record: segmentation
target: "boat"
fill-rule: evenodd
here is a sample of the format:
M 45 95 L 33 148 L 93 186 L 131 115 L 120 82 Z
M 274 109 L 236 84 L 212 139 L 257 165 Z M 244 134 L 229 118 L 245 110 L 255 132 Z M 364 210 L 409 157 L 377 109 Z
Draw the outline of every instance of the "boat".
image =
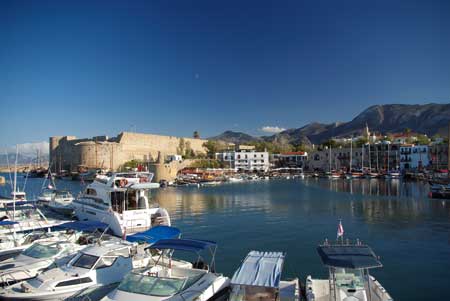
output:
M 377 280 L 368 273 L 370 269 L 383 267 L 381 263 L 370 247 L 357 241 L 357 244 L 341 243 L 331 244 L 326 241 L 318 246 L 317 250 L 322 262 L 329 270 L 329 279 L 315 279 L 308 275 L 306 281 L 306 301 L 327 301 L 332 300 L 359 301 L 364 301 L 368 300 L 375 301 L 389 301 L 393 300 L 389 294 Z
M 229 301 L 252 301 L 256 300 L 275 301 L 299 301 L 300 297 L 299 282 L 297 278 L 289 281 L 281 280 L 281 275 L 286 254 L 279 252 L 270 252 L 250 251 L 239 268 L 235 272 L 230 282 L 230 288 L 231 286 Z
M 83 290 L 93 287 L 97 287 L 108 286 L 114 283 L 120 282 L 127 273 L 133 269 L 133 262 L 132 257 L 136 245 L 125 241 L 107 241 L 85 247 L 77 252 L 66 264 L 48 269 L 32 279 L 12 285 L 0 292 L 0 300 L 60 300 L 68 298 Z
M 450 184 L 442 184 L 430 181 L 429 180 L 430 190 L 429 195 L 428 193 L 429 198 L 444 199 L 450 199 Z
M 74 198 L 70 192 L 69 191 L 61 190 L 56 190 L 52 198 L 46 205 L 51 210 L 64 215 L 70 215 L 73 213 L 74 209 L 73 205 L 72 205 Z
M 59 231 L 49 232 L 44 235 L 39 236 L 33 235 L 34 241 L 28 244 L 26 239 L 22 245 L 23 249 L 17 256 L 2 261 L 0 265 L 0 285 L 4 286 L 35 277 L 37 274 L 53 265 L 58 265 L 67 262 L 74 253 L 88 244 L 91 244 L 102 239 L 105 240 L 118 239 L 97 231 L 98 229 L 107 230 L 108 226 L 102 223 L 89 223 L 76 221 L 66 223 L 59 226 L 64 231 Z
M 128 234 L 144 231 L 156 225 L 165 225 L 170 226 L 170 218 L 166 209 L 157 207 L 151 207 L 147 195 L 151 189 L 159 188 L 159 183 L 151 183 L 153 174 L 146 172 L 129 172 L 127 173 L 114 173 L 109 176 L 103 175 L 98 175 L 93 182 L 88 185 L 83 193 L 76 199 L 72 203 L 76 217 L 82 221 L 96 221 L 103 222 L 109 225 L 112 232 L 119 237 Z
M 38 196 L 37 201 L 41 203 L 49 203 L 52 199 L 54 195 L 55 195 L 57 190 L 55 188 L 51 187 L 53 188 L 47 188 L 43 189 L 40 195 Z
M 229 279 L 221 274 L 216 273 L 214 261 L 217 244 L 211 241 L 190 239 L 164 239 L 158 241 L 149 248 L 156 250 L 161 250 L 161 254 L 155 264 L 148 267 L 134 270 L 127 274 L 118 287 L 105 297 L 102 301 L 156 300 L 203 301 L 212 300 L 219 295 L 225 294 L 229 285 Z M 192 252 L 198 256 L 197 261 L 193 264 L 183 261 L 173 259 L 171 254 L 175 251 L 185 251 Z M 212 260 L 208 266 L 201 256 L 201 252 L 207 250 L 211 253 Z

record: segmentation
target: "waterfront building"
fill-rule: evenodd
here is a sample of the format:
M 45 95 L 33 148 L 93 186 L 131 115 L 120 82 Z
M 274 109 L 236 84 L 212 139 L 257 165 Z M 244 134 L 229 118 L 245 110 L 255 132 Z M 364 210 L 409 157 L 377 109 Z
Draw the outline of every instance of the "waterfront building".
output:
M 216 159 L 223 162 L 233 169 L 237 172 L 247 172 L 268 171 L 270 166 L 269 159 L 269 154 L 267 151 L 261 152 L 255 151 L 254 146 L 237 146 L 235 150 L 229 150 L 214 154 Z
M 78 171 L 79 167 L 108 169 L 114 171 L 120 169 L 124 163 L 133 160 L 137 160 L 145 162 L 153 162 L 157 160 L 159 153 L 164 154 L 177 154 L 182 155 L 179 150 L 191 150 L 195 153 L 206 154 L 206 150 L 202 145 L 208 140 L 189 138 L 185 138 L 148 134 L 123 132 L 115 137 L 101 136 L 90 138 L 78 138 L 74 136 L 64 136 L 50 137 L 50 150 L 49 155 L 52 171 L 57 172 L 62 170 L 73 171 Z
M 428 152 L 429 148 L 428 145 L 423 145 L 405 144 L 400 146 L 400 170 L 406 170 L 421 169 L 429 165 L 429 157 Z
M 429 154 L 430 166 L 431 166 L 433 170 L 437 170 L 446 169 L 449 167 L 448 157 L 449 159 L 449 146 L 447 143 L 443 143 L 443 140 L 442 143 L 435 143 L 429 146 Z
M 298 152 L 290 152 L 282 153 L 278 155 L 278 165 L 281 167 L 294 167 L 303 168 L 305 165 L 308 158 L 308 154 L 309 153 L 300 151 Z

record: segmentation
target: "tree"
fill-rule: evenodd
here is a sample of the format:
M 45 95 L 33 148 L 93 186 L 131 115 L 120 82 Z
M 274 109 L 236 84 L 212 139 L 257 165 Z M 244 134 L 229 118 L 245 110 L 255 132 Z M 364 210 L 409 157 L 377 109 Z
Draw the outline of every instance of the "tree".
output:
M 200 135 L 198 131 L 197 130 L 193 132 L 193 138 L 198 139 L 200 138 Z
M 368 138 L 364 137 L 362 137 L 358 139 L 355 143 L 356 147 L 361 147 L 366 144 L 368 143 Z
M 226 149 L 226 144 L 223 142 L 218 141 L 214 140 L 208 140 L 207 142 L 203 143 L 203 148 L 204 146 L 207 150 L 208 157 L 213 158 L 214 158 L 216 153 L 222 150 Z
M 426 135 L 420 134 L 418 135 L 417 135 L 416 139 L 416 143 L 419 145 L 428 145 L 430 141 L 430 140 Z
M 409 128 L 405 128 L 404 130 L 404 134 L 408 135 L 408 137 L 411 133 L 411 129 Z
M 177 148 L 177 153 L 178 155 L 182 155 L 183 156 L 185 152 L 185 142 L 184 138 L 180 138 L 179 141 L 179 146 Z
M 225 165 L 221 162 L 217 160 L 213 159 L 201 159 L 194 161 L 190 166 L 190 167 L 197 168 L 223 168 L 224 166 Z

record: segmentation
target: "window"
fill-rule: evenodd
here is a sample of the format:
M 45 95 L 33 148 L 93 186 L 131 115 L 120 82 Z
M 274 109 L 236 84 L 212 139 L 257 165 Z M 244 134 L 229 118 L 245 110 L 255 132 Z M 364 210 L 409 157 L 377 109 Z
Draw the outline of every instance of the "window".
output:
M 82 277 L 84 278 L 79 278 L 66 281 L 59 282 L 56 286 L 57 287 L 67 286 L 76 285 L 92 282 L 92 280 L 88 277 Z
M 98 257 L 93 255 L 83 254 L 79 257 L 77 258 L 73 264 L 73 266 L 87 269 L 91 269 L 98 259 Z
M 86 193 L 88 195 L 96 196 L 97 195 L 96 190 L 91 188 L 87 188 Z
M 261 158 L 265 157 L 264 156 L 264 154 L 261 154 Z
M 256 156 L 258 155 L 254 154 L 254 158 L 258 157 Z
M 34 258 L 49 258 L 57 254 L 58 253 L 58 249 L 54 246 L 44 245 L 37 243 L 36 243 L 26 249 L 22 252 L 23 255 Z
M 118 258 L 116 257 L 103 257 L 101 258 L 100 258 L 95 268 L 95 269 L 99 269 L 112 266 L 116 260 Z

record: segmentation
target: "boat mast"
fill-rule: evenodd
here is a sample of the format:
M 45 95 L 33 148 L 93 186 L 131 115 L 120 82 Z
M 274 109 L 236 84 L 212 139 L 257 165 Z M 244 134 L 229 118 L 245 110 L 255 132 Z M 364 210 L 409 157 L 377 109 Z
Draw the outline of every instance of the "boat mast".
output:
M 388 144 L 387 151 L 387 172 L 391 171 L 390 170 L 389 168 L 390 152 L 390 144 Z
M 13 221 L 15 221 L 15 213 L 16 208 L 15 204 L 16 196 L 17 176 L 17 170 L 18 152 L 18 145 L 16 145 L 16 153 L 15 166 L 14 175 L 13 192 Z
M 363 172 L 364 166 L 364 144 L 362 144 L 361 149 L 361 172 Z
M 352 135 L 350 139 L 351 139 L 350 155 L 349 170 L 349 172 L 351 172 L 352 166 L 352 143 L 353 137 Z
M 369 168 L 369 172 L 372 172 L 371 165 L 371 150 L 370 145 L 370 141 L 369 139 L 368 146 L 368 152 Z
M 379 159 L 378 152 L 378 150 L 379 152 L 378 147 L 376 147 L 376 151 L 377 165 L 377 174 L 379 171 Z
M 330 142 L 329 151 L 329 171 L 331 175 L 331 163 L 332 165 L 331 158 L 331 144 Z

